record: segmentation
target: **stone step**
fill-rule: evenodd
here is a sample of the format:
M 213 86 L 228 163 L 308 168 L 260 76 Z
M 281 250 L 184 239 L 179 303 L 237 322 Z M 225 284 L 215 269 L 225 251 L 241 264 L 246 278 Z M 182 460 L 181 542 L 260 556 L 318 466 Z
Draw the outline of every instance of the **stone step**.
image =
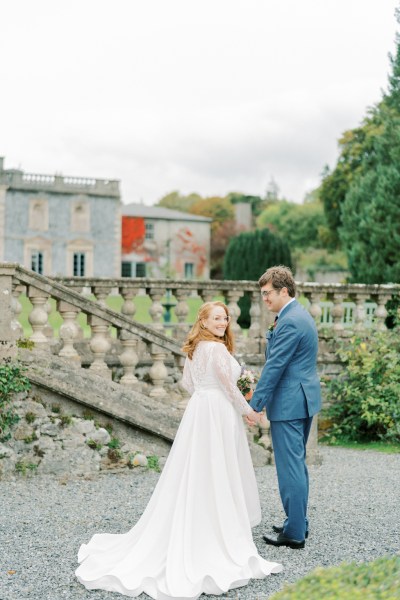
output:
M 94 374 L 83 368 L 73 368 L 68 361 L 45 352 L 37 351 L 20 350 L 20 359 L 26 368 L 26 375 L 32 384 L 102 413 L 134 427 L 152 434 L 170 442 L 174 439 L 182 414 L 182 409 L 168 402 L 168 398 L 163 400 L 151 398 L 140 392 L 128 389 L 119 384 Z

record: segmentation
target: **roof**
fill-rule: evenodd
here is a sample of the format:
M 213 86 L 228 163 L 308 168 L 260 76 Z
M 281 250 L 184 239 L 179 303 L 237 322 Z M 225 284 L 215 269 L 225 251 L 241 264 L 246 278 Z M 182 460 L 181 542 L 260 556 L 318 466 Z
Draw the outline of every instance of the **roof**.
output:
M 210 222 L 213 220 L 208 217 L 197 215 L 158 206 L 149 206 L 142 204 L 133 204 L 122 205 L 122 215 L 125 216 L 139 217 L 151 219 L 172 220 L 206 222 Z

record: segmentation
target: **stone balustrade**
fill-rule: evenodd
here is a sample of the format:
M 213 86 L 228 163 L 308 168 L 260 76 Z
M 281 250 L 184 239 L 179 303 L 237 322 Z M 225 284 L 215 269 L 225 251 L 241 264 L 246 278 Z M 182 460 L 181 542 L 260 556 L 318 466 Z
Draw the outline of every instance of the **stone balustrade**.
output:
M 59 355 L 77 364 L 82 360 L 76 348 L 84 336 L 77 319 L 80 313 L 86 314 L 90 333 L 89 346 L 93 358 L 90 369 L 106 377 L 112 377 L 105 358 L 114 342 L 110 335 L 110 329 L 115 328 L 120 348 L 119 362 L 123 369 L 122 384 L 135 386 L 137 382 L 134 370 L 144 353 L 154 361 L 149 373 L 157 390 L 161 393 L 164 369 L 163 356 L 171 353 L 177 364 L 182 362 L 181 346 L 190 328 L 198 306 L 203 302 L 218 298 L 225 300 L 232 318 L 231 326 L 235 334 L 237 352 L 241 354 L 263 355 L 265 347 L 265 331 L 274 317 L 264 309 L 257 283 L 250 281 L 205 281 L 135 278 L 106 279 L 102 278 L 46 278 L 16 265 L 5 263 L 0 266 L 3 285 L 6 277 L 11 277 L 10 304 L 13 331 L 20 338 L 22 333 L 18 317 L 21 311 L 19 296 L 24 291 L 33 306 L 28 318 L 32 329 L 31 340 L 39 347 L 48 348 L 54 336 L 48 318 L 51 311 L 50 299 L 56 300 L 56 309 L 62 320 L 59 332 Z M 323 284 L 308 282 L 296 284 L 299 299 L 308 309 L 315 320 L 322 340 L 352 336 L 353 333 L 373 328 L 384 331 L 387 301 L 400 293 L 400 285 Z M 250 312 L 250 328 L 244 332 L 237 323 L 240 315 L 239 300 L 245 295 L 249 296 Z M 135 318 L 139 296 L 148 298 L 148 326 L 138 323 Z M 121 308 L 118 313 L 107 307 L 107 298 L 119 296 Z M 167 312 L 173 315 L 172 322 L 165 318 Z M 88 300 L 88 293 L 94 297 L 95 301 Z
M 112 371 L 106 357 L 113 343 L 111 328 L 115 330 L 120 350 L 118 360 L 123 372 L 120 383 L 131 388 L 137 388 L 139 383 L 134 371 L 138 361 L 137 350 L 140 344 L 142 356 L 146 355 L 151 362 L 149 373 L 153 385 L 149 396 L 161 397 L 165 394 L 164 383 L 168 373 L 164 363 L 168 357 L 180 372 L 184 356 L 179 344 L 159 330 L 136 322 L 131 319 L 133 306 L 128 303 L 120 314 L 107 308 L 104 299 L 107 295 L 107 291 L 97 287 L 98 301 L 93 301 L 72 289 L 61 285 L 55 281 L 37 274 L 15 264 L 3 263 L 0 267 L 0 339 L 2 343 L 1 357 L 12 353 L 13 342 L 17 339 L 25 336 L 18 318 L 21 312 L 20 296 L 23 292 L 33 305 L 28 317 L 32 330 L 30 337 L 36 349 L 52 352 L 69 361 L 72 366 L 80 366 L 83 359 L 77 349 L 83 338 L 82 329 L 78 322 L 78 317 L 81 313 L 85 315 L 90 331 L 88 342 L 92 359 L 89 368 L 91 372 L 111 380 Z M 59 339 L 55 339 L 53 330 L 49 323 L 49 315 L 52 311 L 50 300 L 55 300 L 56 310 L 62 321 L 59 331 Z M 129 301 L 129 292 L 126 297 Z
M 53 279 L 66 287 L 82 292 L 94 295 L 99 303 L 105 305 L 107 297 L 118 295 L 123 299 L 121 312 L 134 319 L 136 311 L 135 298 L 145 295 L 152 299 L 149 311 L 153 328 L 164 332 L 171 327 L 169 320 L 163 319 L 165 312 L 163 305 L 170 303 L 177 322 L 172 325 L 174 339 L 180 342 L 184 339 L 191 325 L 190 319 L 189 299 L 198 298 L 204 302 L 219 298 L 225 301 L 228 306 L 232 319 L 232 326 L 240 348 L 246 345 L 248 352 L 259 353 L 263 351 L 265 329 L 273 320 L 263 306 L 258 285 L 251 281 L 232 281 L 210 280 L 204 281 L 136 278 L 104 279 L 72 277 Z M 315 320 L 319 330 L 329 337 L 348 336 L 357 331 L 374 328 L 381 330 L 386 329 L 385 320 L 387 316 L 386 303 L 392 298 L 400 294 L 400 285 L 328 284 L 306 282 L 297 284 L 297 297 L 308 309 Z M 250 300 L 250 326 L 245 339 L 237 321 L 240 315 L 239 301 L 246 294 Z
M 54 175 L 27 173 L 20 170 L 0 170 L 0 184 L 4 184 L 16 189 L 50 191 L 71 193 L 71 191 L 99 195 L 118 197 L 120 196 L 119 183 L 117 180 L 109 180 L 90 178 Z

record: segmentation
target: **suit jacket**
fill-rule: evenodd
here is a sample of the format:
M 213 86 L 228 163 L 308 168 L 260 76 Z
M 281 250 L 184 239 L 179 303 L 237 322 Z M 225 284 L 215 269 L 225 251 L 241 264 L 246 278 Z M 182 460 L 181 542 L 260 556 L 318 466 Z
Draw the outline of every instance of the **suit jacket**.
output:
M 321 409 L 321 397 L 320 382 L 317 369 L 318 335 L 315 323 L 310 314 L 295 300 L 288 305 L 280 315 L 275 329 L 267 333 L 266 363 L 250 404 L 253 409 L 259 412 L 266 406 L 267 417 L 272 421 L 282 421 L 299 419 L 313 416 Z

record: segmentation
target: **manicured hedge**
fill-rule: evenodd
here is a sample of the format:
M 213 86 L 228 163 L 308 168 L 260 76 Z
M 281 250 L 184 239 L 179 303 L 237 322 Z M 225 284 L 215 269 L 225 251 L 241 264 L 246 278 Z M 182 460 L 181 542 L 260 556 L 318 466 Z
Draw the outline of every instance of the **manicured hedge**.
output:
M 396 600 L 400 600 L 400 556 L 380 558 L 372 562 L 359 564 L 353 563 L 344 563 L 338 567 L 324 568 L 318 568 L 301 580 L 286 587 L 280 592 L 272 596 L 270 600 Z

